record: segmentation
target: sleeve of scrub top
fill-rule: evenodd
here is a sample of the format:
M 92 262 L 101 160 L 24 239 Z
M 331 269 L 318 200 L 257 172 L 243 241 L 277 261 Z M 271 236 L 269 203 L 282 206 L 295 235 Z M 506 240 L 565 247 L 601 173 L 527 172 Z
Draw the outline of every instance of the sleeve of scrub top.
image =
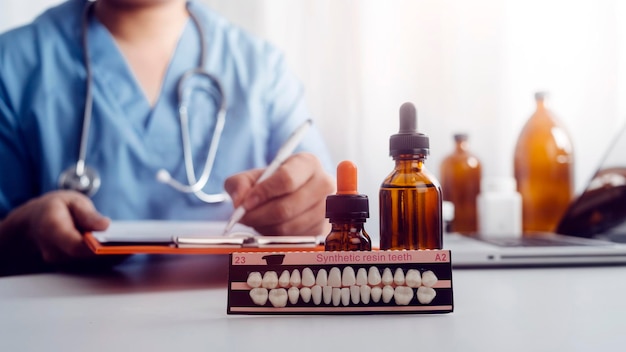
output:
M 31 195 L 27 193 L 28 185 L 33 176 L 28 173 L 28 167 L 25 163 L 26 155 L 23 144 L 20 139 L 19 123 L 16 116 L 13 112 L 9 105 L 6 86 L 4 81 L 0 79 L 0 168 L 3 170 L 0 173 L 0 219 L 4 218 L 14 207 L 28 199 Z
M 267 109 L 266 113 L 273 127 L 272 136 L 269 142 L 269 151 L 272 154 L 265 157 L 270 161 L 287 138 L 297 127 L 307 119 L 312 117 L 306 105 L 304 89 L 301 83 L 289 68 L 282 54 L 278 50 L 270 51 L 268 62 L 268 85 L 265 95 Z M 334 174 L 334 167 L 328 150 L 322 135 L 314 123 L 296 151 L 306 151 L 315 154 L 319 159 L 327 172 Z

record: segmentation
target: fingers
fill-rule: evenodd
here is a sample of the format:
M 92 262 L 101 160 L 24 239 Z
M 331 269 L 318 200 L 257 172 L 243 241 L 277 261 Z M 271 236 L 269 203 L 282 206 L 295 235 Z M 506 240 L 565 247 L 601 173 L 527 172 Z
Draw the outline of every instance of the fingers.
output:
M 110 225 L 110 219 L 101 215 L 95 208 L 93 204 L 89 198 L 88 198 L 81 195 L 77 197 L 72 197 L 69 199 L 67 204 L 72 216 L 76 228 L 82 232 L 99 231 L 105 230 Z
M 247 211 L 254 209 L 257 205 L 265 203 L 274 198 L 284 196 L 292 193 L 305 184 L 312 178 L 315 173 L 323 171 L 318 159 L 313 155 L 309 153 L 299 153 L 293 155 L 285 161 L 272 176 L 257 185 L 256 180 L 262 175 L 263 169 L 257 169 L 248 171 L 229 177 L 225 182 L 225 188 L 233 200 L 234 206 L 236 207 L 243 204 Z
M 77 192 L 65 191 L 55 191 L 35 199 L 29 202 L 20 208 L 21 220 L 26 222 L 27 234 L 37 246 L 44 260 L 49 263 L 62 263 L 70 261 L 76 258 L 84 258 L 94 256 L 83 241 L 82 235 L 83 231 L 104 230 L 108 225 L 109 220 L 98 214 L 89 198 Z
M 244 206 L 247 209 L 252 209 L 258 205 L 274 198 L 291 195 L 304 186 L 309 186 L 309 181 L 320 181 L 313 178 L 320 175 L 323 170 L 318 160 L 314 155 L 307 153 L 298 153 L 287 159 L 274 175 L 258 185 L 258 187 L 254 187 L 244 201 Z M 296 199 L 296 201 L 302 201 L 302 199 Z M 310 191 L 315 191 L 308 189 L 304 189 Z
M 262 234 L 273 235 L 318 235 L 323 233 L 327 227 L 328 222 L 325 218 L 325 200 L 327 195 L 334 192 L 334 181 L 324 170 L 316 157 L 308 153 L 299 153 L 288 159 L 277 171 L 273 176 L 258 184 L 254 185 L 254 177 L 260 175 L 260 170 L 240 174 L 227 181 L 226 189 L 230 192 L 234 190 L 236 196 L 232 198 L 236 206 L 242 203 L 248 212 L 241 221 L 245 225 L 253 227 Z M 232 184 L 228 185 L 229 180 Z
M 248 194 L 248 193 L 255 185 L 256 181 L 261 175 L 263 171 L 262 169 L 253 169 L 255 170 L 250 170 L 228 177 L 225 181 L 224 188 L 231 198 L 233 202 L 234 207 L 239 207 Z
M 250 212 L 242 219 L 242 223 L 253 228 L 262 235 L 269 235 L 316 236 L 328 233 L 330 224 L 325 217 L 325 204 L 322 200 L 315 203 L 313 207 L 308 208 L 293 207 L 285 211 L 280 211 L 278 207 L 274 207 L 270 203 L 265 207 L 260 207 Z M 275 203 L 295 204 L 286 198 L 283 200 L 276 200 Z

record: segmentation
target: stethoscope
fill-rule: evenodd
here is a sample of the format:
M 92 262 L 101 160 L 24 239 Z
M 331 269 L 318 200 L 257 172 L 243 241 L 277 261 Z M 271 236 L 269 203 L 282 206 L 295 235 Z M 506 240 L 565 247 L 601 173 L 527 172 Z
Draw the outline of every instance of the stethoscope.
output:
M 203 67 L 206 57 L 205 35 L 197 18 L 187 6 L 189 15 L 198 31 L 200 42 L 201 54 L 198 67 L 185 72 L 179 81 L 177 86 L 179 106 L 178 110 L 181 128 L 181 136 L 183 148 L 183 155 L 188 184 L 184 184 L 174 179 L 166 169 L 160 169 L 156 175 L 157 180 L 168 185 L 183 193 L 192 193 L 201 200 L 207 203 L 217 203 L 227 200 L 226 193 L 208 194 L 201 190 L 206 186 L 213 168 L 219 142 L 223 130 L 226 117 L 226 99 L 220 82 L 215 76 L 205 71 Z M 86 96 L 78 158 L 75 165 L 71 166 L 59 175 L 59 189 L 74 190 L 92 197 L 98 190 L 101 184 L 101 179 L 97 170 L 86 165 L 86 152 L 88 141 L 88 137 L 92 114 L 93 97 L 91 92 L 93 79 L 87 37 L 89 18 L 95 1 L 89 1 L 84 11 L 81 30 L 86 76 Z M 194 168 L 189 134 L 188 107 L 193 88 L 186 87 L 186 82 L 197 76 L 206 77 L 211 83 L 212 89 L 202 87 L 214 98 L 216 93 L 219 97 L 219 109 L 216 115 L 216 122 L 204 167 L 199 179 L 196 179 Z

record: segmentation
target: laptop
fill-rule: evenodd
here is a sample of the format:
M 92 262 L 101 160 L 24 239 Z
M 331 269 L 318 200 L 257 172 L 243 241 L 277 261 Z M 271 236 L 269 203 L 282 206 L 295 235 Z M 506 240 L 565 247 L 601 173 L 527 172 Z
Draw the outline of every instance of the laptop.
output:
M 560 220 L 554 233 L 537 234 L 515 238 L 511 238 L 504 236 L 482 237 L 478 234 L 470 237 L 455 233 L 445 233 L 444 238 L 444 248 L 451 250 L 452 263 L 453 267 L 502 267 L 535 266 L 592 265 L 626 264 L 626 125 L 624 125 L 610 145 L 594 174 L 582 193 L 572 201 Z

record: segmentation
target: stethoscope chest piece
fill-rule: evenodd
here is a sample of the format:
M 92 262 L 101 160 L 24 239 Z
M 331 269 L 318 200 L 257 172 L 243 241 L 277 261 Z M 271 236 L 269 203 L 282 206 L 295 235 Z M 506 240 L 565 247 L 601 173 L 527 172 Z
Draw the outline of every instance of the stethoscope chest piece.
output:
M 101 181 L 100 177 L 97 171 L 91 167 L 85 166 L 82 173 L 79 173 L 75 164 L 62 172 L 59 178 L 59 188 L 65 190 L 73 190 L 84 194 L 87 196 L 92 196 L 97 192 L 100 187 Z

